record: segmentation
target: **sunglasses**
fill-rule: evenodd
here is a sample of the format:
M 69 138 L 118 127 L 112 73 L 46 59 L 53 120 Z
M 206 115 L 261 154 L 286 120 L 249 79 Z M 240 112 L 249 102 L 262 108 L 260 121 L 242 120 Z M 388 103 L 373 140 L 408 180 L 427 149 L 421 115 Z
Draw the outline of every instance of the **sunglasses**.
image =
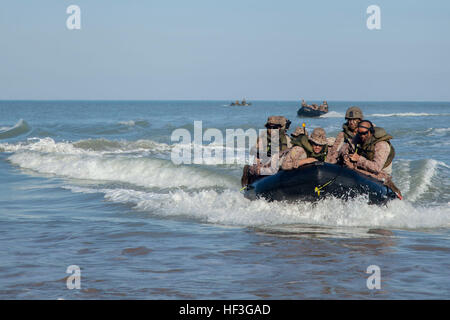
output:
M 358 134 L 362 136 L 363 136 L 368 134 L 369 130 L 364 131 L 362 132 L 358 130 Z
M 279 129 L 282 127 L 279 125 L 266 125 L 265 127 L 268 129 Z
M 310 143 L 312 146 L 316 146 L 323 147 L 323 145 L 320 145 L 312 141 L 310 141 Z

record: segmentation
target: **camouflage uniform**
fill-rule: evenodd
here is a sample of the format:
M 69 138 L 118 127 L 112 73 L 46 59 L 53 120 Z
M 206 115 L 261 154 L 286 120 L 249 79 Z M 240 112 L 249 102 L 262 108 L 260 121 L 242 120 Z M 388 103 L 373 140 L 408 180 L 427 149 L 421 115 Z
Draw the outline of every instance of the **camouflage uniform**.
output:
M 307 155 L 305 151 L 302 147 L 298 146 L 294 146 L 293 148 L 288 151 L 284 156 L 281 161 L 281 168 L 284 170 L 290 170 L 295 169 L 299 167 L 299 161 L 307 158 Z
M 300 141 L 303 136 L 308 136 L 308 133 L 304 126 L 298 126 L 291 135 L 292 137 L 292 143 L 294 146 L 290 149 L 286 151 L 282 154 L 281 161 L 281 168 L 284 170 L 289 170 L 293 169 L 298 168 L 298 161 L 307 158 L 307 155 L 304 149 L 300 145 Z
M 295 146 L 283 155 L 281 162 L 281 168 L 284 170 L 290 170 L 298 168 L 300 165 L 300 161 L 306 159 L 310 157 L 314 157 L 317 156 L 313 153 L 309 152 L 301 144 Z M 325 131 L 321 128 L 315 128 L 308 140 L 320 145 L 327 147 L 328 142 Z M 326 152 L 321 156 L 326 157 Z
M 379 180 L 383 180 L 392 173 L 392 162 L 386 168 L 382 168 L 386 162 L 391 151 L 390 145 L 385 141 L 381 141 L 375 144 L 375 150 L 374 159 L 371 161 L 360 155 L 359 160 L 355 163 L 351 162 L 348 160 L 344 160 L 345 165 L 352 169 L 359 169 L 358 171 L 366 172 L 379 176 Z M 348 144 L 343 147 L 342 151 L 344 159 L 348 159 L 353 153 L 350 152 Z
M 344 164 L 348 167 L 362 173 L 370 176 L 378 180 L 383 181 L 384 185 L 388 187 L 394 191 L 399 199 L 403 199 L 401 192 L 392 180 L 391 174 L 392 172 L 392 162 L 395 156 L 395 149 L 390 143 L 391 136 L 382 128 L 376 127 L 369 121 L 362 121 L 370 124 L 371 127 L 359 126 L 370 129 L 372 136 L 361 145 L 357 144 L 357 151 L 359 157 L 357 162 L 352 162 L 350 158 L 353 150 L 351 152 L 348 144 L 343 147 L 343 154 Z M 353 141 L 357 141 L 359 137 L 357 135 Z
M 297 127 L 291 135 L 293 139 L 294 139 L 302 135 L 308 135 L 308 133 L 306 129 L 302 126 L 298 126 L 300 127 Z
M 328 137 L 327 140 L 328 147 L 330 147 L 331 148 L 334 144 L 336 140 L 336 138 L 332 137 Z M 328 156 L 327 157 L 328 159 Z
M 358 126 L 358 128 L 366 128 L 370 134 L 365 141 L 360 138 L 359 133 L 353 140 L 358 143 L 356 149 L 360 159 L 355 163 L 350 161 L 351 154 L 355 152 L 350 150 L 348 143 L 343 148 L 343 156 L 345 165 L 351 168 L 361 170 L 376 176 L 381 180 L 384 180 L 392 174 L 392 162 L 395 156 L 395 150 L 390 141 L 393 137 L 386 132 L 383 128 L 375 127 L 369 120 L 363 120 Z
M 343 146 L 350 142 L 351 144 L 354 137 L 355 137 L 355 133 L 350 130 L 348 126 L 348 120 L 353 119 L 358 119 L 363 120 L 363 114 L 360 108 L 355 106 L 351 106 L 353 107 L 348 108 L 346 112 L 345 118 L 347 121 L 343 126 L 343 130 L 337 136 L 335 141 L 333 145 L 330 149 L 327 158 L 327 162 L 333 164 L 337 163 L 340 158 L 342 157 L 343 153 Z M 352 146 L 353 150 L 355 149 L 353 144 Z
M 250 149 L 250 154 L 261 160 L 264 149 L 268 157 L 272 157 L 272 151 L 275 151 L 274 154 L 278 153 L 278 150 L 272 150 L 270 141 L 270 137 L 264 131 L 257 139 L 256 145 Z M 279 137 L 278 148 L 280 152 L 282 152 L 287 149 L 292 147 L 291 139 L 282 129 L 279 133 Z
M 279 135 L 278 150 L 272 150 L 271 137 L 267 136 L 267 133 L 263 133 L 258 137 L 256 145 L 250 150 L 250 154 L 256 156 L 256 163 L 251 166 L 248 165 L 244 166 L 243 174 L 241 181 L 242 186 L 249 184 L 256 180 L 261 175 L 268 175 L 275 174 L 279 168 L 279 160 L 284 153 L 282 153 L 292 147 L 291 138 L 286 134 L 286 130 L 291 122 L 282 116 L 270 116 L 265 126 L 272 125 L 279 125 L 280 127 Z M 267 157 L 262 157 L 265 153 Z M 266 150 L 266 153 L 262 152 Z
M 327 162 L 330 163 L 335 164 L 342 155 L 342 152 L 343 146 L 347 144 L 345 140 L 345 137 L 344 132 L 340 132 L 337 136 L 334 142 L 329 150 L 327 158 Z

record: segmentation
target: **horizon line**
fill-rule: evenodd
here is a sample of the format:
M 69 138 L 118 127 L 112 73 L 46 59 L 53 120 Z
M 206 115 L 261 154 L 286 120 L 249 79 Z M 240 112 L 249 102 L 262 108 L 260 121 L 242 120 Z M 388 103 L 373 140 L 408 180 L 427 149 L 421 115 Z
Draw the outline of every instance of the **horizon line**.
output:
M 72 102 L 81 101 L 90 101 L 94 102 L 107 101 L 124 101 L 136 102 L 157 101 L 213 101 L 224 102 L 229 101 L 233 102 L 237 99 L 174 99 L 0 99 L 0 102 L 16 102 L 27 101 L 31 102 L 60 101 Z M 450 100 L 356 100 L 351 99 L 347 100 L 336 99 L 338 100 L 330 99 L 325 99 L 326 101 L 333 102 L 443 102 L 448 103 Z M 251 102 L 255 101 L 264 102 L 294 102 L 301 101 L 301 98 L 295 100 L 283 99 L 245 99 L 246 101 Z M 324 99 L 303 99 L 306 101 L 324 101 Z

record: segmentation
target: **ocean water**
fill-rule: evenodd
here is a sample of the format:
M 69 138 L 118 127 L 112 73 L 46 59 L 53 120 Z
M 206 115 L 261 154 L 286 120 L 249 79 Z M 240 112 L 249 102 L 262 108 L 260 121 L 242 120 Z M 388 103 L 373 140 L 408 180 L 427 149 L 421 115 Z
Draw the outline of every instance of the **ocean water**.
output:
M 251 107 L 228 107 L 228 101 L 0 101 L 0 299 L 437 299 L 450 299 L 450 102 L 329 102 L 330 113 L 318 119 L 300 119 L 296 117 L 299 101 L 254 101 Z M 203 121 L 203 129 L 216 128 L 225 134 L 226 129 L 262 128 L 269 115 L 284 115 L 292 121 L 291 130 L 304 121 L 309 131 L 321 125 L 331 137 L 340 132 L 346 108 L 352 105 L 360 105 L 366 117 L 392 134 L 396 153 L 392 175 L 405 196 L 382 207 L 367 205 L 364 198 L 346 202 L 336 199 L 323 200 L 317 204 L 253 201 L 245 200 L 239 190 L 243 163 L 223 164 L 213 161 L 206 164 L 174 165 L 169 158 L 177 143 L 171 141 L 171 133 L 178 128 L 184 128 L 193 133 L 194 121 Z M 67 289 L 68 267 L 74 265 L 80 267 L 80 289 Z M 372 265 L 379 266 L 380 288 L 369 289 L 367 268 Z M 372 233 L 373 229 L 384 229 L 384 234 Z

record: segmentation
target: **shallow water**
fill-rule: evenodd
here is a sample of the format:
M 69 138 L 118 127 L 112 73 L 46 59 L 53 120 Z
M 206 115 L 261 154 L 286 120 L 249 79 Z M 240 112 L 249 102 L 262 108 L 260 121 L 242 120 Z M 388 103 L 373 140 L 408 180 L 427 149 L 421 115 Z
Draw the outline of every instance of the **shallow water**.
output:
M 51 101 L 0 101 L 0 132 L 16 126 L 17 135 L 0 140 L 0 176 L 3 182 L 0 188 L 0 299 L 93 299 L 116 298 L 141 299 L 284 299 L 320 298 L 343 299 L 450 298 L 450 228 L 449 137 L 450 103 L 426 102 L 329 102 L 331 113 L 317 119 L 297 119 L 298 102 L 257 101 L 245 108 L 228 107 L 226 101 Z M 185 128 L 193 132 L 193 121 L 203 120 L 203 129 L 218 128 L 224 133 L 227 128 L 261 128 L 270 114 L 284 115 L 293 121 L 291 129 L 305 120 L 308 130 L 321 125 L 330 136 L 339 133 L 347 106 L 358 104 L 370 120 L 384 128 L 395 137 L 394 180 L 403 192 L 405 201 L 396 200 L 383 207 L 366 205 L 365 199 L 357 199 L 346 203 L 336 199 L 328 199 L 317 204 L 247 201 L 239 191 L 242 164 L 225 165 L 217 163 L 176 166 L 169 160 L 174 146 L 169 137 L 175 128 Z M 81 289 L 68 290 L 66 284 L 66 268 L 77 264 L 81 269 Z M 369 265 L 378 265 L 381 271 L 381 289 L 369 290 L 366 284 Z M 24 119 L 29 128 L 20 127 L 19 119 Z M 367 231 L 382 228 L 382 234 Z

